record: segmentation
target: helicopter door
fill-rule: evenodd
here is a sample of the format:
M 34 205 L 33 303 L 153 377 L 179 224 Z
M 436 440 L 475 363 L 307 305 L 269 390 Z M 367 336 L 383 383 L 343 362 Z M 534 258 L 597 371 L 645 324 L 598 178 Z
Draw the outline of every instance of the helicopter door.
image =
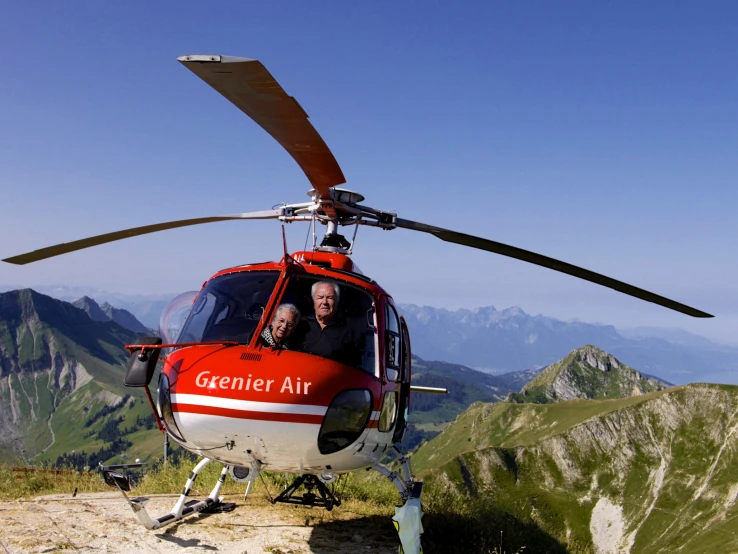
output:
M 381 432 L 389 432 L 395 430 L 399 411 L 399 383 L 401 379 L 402 357 L 402 342 L 399 319 L 395 308 L 388 302 L 385 307 L 384 354 L 384 367 L 385 375 L 388 385 L 385 390 L 377 429 Z
M 401 378 L 401 371 L 402 343 L 399 319 L 397 313 L 391 304 L 386 304 L 385 323 L 385 370 L 387 381 L 398 382 Z
M 400 397 L 398 409 L 398 421 L 393 436 L 393 442 L 401 442 L 406 431 L 409 412 L 411 372 L 411 352 L 409 334 L 405 319 L 401 315 L 400 319 L 401 337 L 400 383 L 399 389 Z

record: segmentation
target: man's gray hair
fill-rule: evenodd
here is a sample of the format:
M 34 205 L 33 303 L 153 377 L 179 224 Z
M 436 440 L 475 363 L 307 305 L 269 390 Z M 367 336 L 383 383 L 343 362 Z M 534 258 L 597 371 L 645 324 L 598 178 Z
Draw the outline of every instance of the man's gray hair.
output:
M 272 325 L 274 325 L 278 316 L 279 312 L 283 310 L 286 310 L 292 313 L 295 317 L 295 321 L 294 323 L 296 327 L 298 325 L 301 315 L 299 310 L 294 304 L 288 303 L 284 303 L 279 305 L 275 311 L 274 316 L 272 321 Z
M 336 306 L 338 305 L 340 298 L 340 289 L 338 285 L 334 282 L 328 281 L 318 281 L 312 285 L 311 292 L 311 297 L 314 301 L 315 296 L 315 292 L 318 286 L 323 285 L 328 285 L 332 287 L 334 291 L 335 301 Z

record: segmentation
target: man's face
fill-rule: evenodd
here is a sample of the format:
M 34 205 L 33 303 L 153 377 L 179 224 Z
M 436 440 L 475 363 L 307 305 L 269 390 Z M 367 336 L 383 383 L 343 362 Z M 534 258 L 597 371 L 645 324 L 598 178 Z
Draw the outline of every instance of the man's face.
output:
M 324 284 L 319 284 L 316 288 L 313 298 L 316 318 L 322 321 L 329 321 L 335 314 L 334 310 L 336 303 L 335 291 L 332 285 Z
M 273 324 L 273 337 L 280 342 L 290 336 L 294 330 L 295 326 L 295 314 L 294 314 L 288 310 L 283 309 L 283 310 L 278 311 Z

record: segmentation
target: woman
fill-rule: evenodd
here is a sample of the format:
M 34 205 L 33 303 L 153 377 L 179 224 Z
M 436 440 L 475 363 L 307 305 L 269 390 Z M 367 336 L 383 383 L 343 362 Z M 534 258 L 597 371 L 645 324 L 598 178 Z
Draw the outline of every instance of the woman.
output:
M 295 330 L 299 322 L 300 317 L 300 313 L 297 307 L 293 304 L 285 303 L 277 307 L 274 318 L 269 326 L 265 328 L 261 335 L 261 339 L 265 346 L 269 346 L 276 349 L 290 349 L 289 341 L 287 340 Z

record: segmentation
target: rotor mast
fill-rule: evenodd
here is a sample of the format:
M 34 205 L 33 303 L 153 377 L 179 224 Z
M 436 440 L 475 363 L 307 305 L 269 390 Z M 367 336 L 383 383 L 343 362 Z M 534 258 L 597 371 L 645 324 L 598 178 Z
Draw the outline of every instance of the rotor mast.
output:
M 326 226 L 325 234 L 320 244 L 313 247 L 314 251 L 335 253 L 351 255 L 359 225 L 377 226 L 386 229 L 394 229 L 397 216 L 394 212 L 382 211 L 358 204 L 365 199 L 360 193 L 342 188 L 330 187 L 328 198 L 319 194 L 315 189 L 311 189 L 308 193 L 313 202 L 302 204 L 286 205 L 281 208 L 284 215 L 280 215 L 279 220 L 286 222 L 305 220 L 318 221 Z M 343 235 L 339 233 L 339 226 L 355 225 L 353 236 L 350 241 Z M 305 213 L 311 214 L 306 218 Z

